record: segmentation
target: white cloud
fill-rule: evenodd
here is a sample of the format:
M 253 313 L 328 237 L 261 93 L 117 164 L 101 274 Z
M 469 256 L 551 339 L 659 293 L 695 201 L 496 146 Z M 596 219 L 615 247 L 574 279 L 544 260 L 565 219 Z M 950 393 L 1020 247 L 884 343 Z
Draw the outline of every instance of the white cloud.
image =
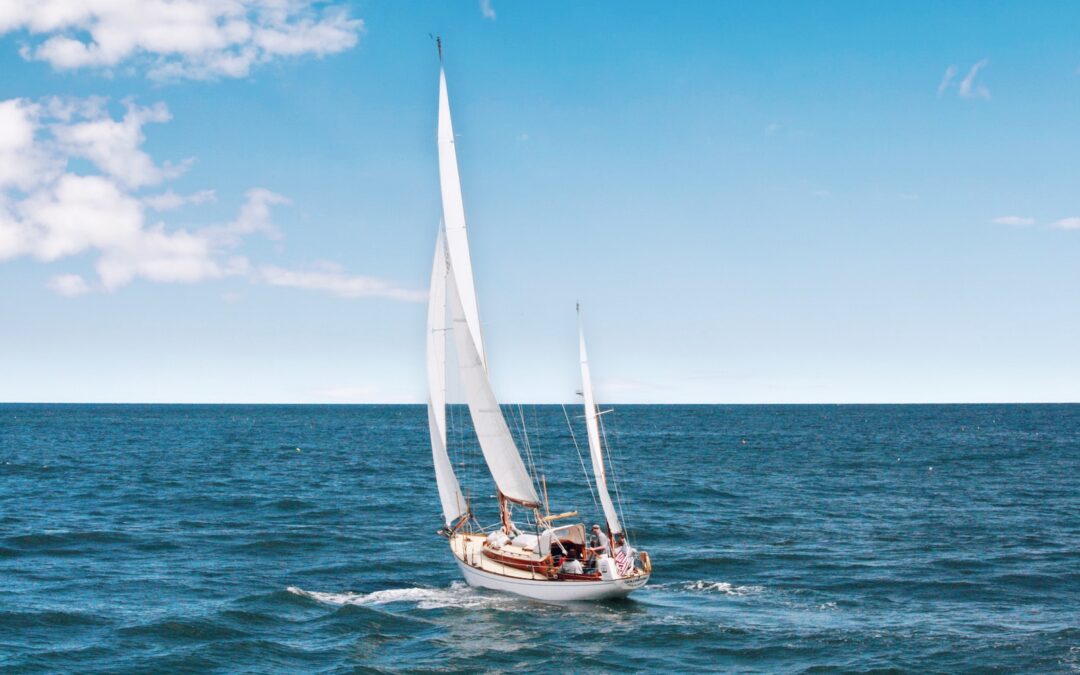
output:
M 486 19 L 494 21 L 496 18 L 496 14 L 492 4 L 492 0 L 479 0 L 479 4 L 482 16 Z
M 120 120 L 115 120 L 105 114 L 99 114 L 78 123 L 63 123 L 55 125 L 52 130 L 54 138 L 63 146 L 69 155 L 87 159 L 106 174 L 131 188 L 156 184 L 179 175 L 190 165 L 190 159 L 176 166 L 169 164 L 159 167 L 140 148 L 145 139 L 142 129 L 143 125 L 152 122 L 158 123 L 170 121 L 171 116 L 163 103 L 143 108 L 127 101 L 125 116 Z
M 145 197 L 142 200 L 145 205 L 154 210 L 160 212 L 178 209 L 189 204 L 196 205 L 216 201 L 216 192 L 212 190 L 203 190 L 187 195 L 181 195 L 169 189 L 162 193 Z
M 1012 215 L 995 217 L 992 222 L 996 224 L 1012 226 L 1030 226 L 1035 224 L 1035 218 Z
M 1057 229 L 1070 230 L 1076 230 L 1080 229 L 1080 217 L 1076 216 L 1056 220 L 1051 226 Z
M 81 276 L 72 274 L 54 276 L 48 283 L 49 288 L 55 292 L 66 297 L 75 297 L 89 292 L 90 288 L 86 282 Z
M 975 79 L 978 72 L 988 64 L 988 59 L 983 59 L 974 64 L 959 85 L 958 95 L 963 98 L 981 98 L 986 100 L 990 100 L 990 92 L 984 85 L 975 83 Z
M 398 300 L 419 302 L 427 299 L 427 292 L 405 289 L 383 280 L 366 276 L 348 275 L 335 266 L 324 266 L 320 269 L 302 271 L 290 270 L 272 266 L 264 266 L 260 271 L 262 281 L 270 285 L 326 292 L 343 298 L 380 297 Z
M 984 85 L 975 81 L 979 72 L 988 65 L 988 60 L 984 58 L 973 65 L 964 77 L 957 85 L 957 95 L 962 98 L 969 99 L 978 98 L 987 100 L 991 98 L 989 89 Z M 943 96 L 946 91 L 953 87 L 956 75 L 959 71 L 956 65 L 949 65 L 946 70 L 937 88 L 938 97 Z
M 327 55 L 354 47 L 363 28 L 363 20 L 351 18 L 345 6 L 305 0 L 79 0 L 6 0 L 0 4 L 0 35 L 17 31 L 27 32 L 32 41 L 20 51 L 24 58 L 45 61 L 57 69 L 110 68 L 131 61 L 155 78 L 205 78 L 246 76 L 254 66 L 282 56 Z
M 338 268 L 324 268 L 311 272 L 294 272 L 272 267 L 260 269 L 237 251 L 247 238 L 258 233 L 275 240 L 283 238 L 272 218 L 272 207 L 290 202 L 283 196 L 262 188 L 249 189 L 235 219 L 229 222 L 192 229 L 170 228 L 163 222 L 148 222 L 147 209 L 161 211 L 215 199 L 211 189 L 184 196 L 170 190 L 150 196 L 137 195 L 139 186 L 165 181 L 175 174 L 168 164 L 158 165 L 143 150 L 142 123 L 166 120 L 170 117 L 164 106 L 139 107 L 129 103 L 121 120 L 111 118 L 104 101 L 47 101 L 41 104 L 13 98 L 0 104 L 0 261 L 26 256 L 48 263 L 77 255 L 93 255 L 97 284 L 71 274 L 56 276 L 47 285 L 61 295 L 74 296 L 94 290 L 114 291 L 138 279 L 159 282 L 188 283 L 239 275 L 256 282 L 321 290 L 344 297 L 379 296 L 403 300 L 418 300 L 418 294 L 378 279 L 347 275 Z M 67 166 L 72 159 L 86 159 L 99 173 L 70 171 Z
M 937 89 L 937 94 L 940 98 L 950 86 L 957 72 L 957 67 L 954 65 L 949 65 L 945 71 Z

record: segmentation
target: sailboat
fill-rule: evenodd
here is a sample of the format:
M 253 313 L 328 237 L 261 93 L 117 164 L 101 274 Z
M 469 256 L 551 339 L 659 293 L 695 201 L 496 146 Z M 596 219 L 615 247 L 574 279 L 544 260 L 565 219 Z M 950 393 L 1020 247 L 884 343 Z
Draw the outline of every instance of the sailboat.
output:
M 438 148 L 443 217 L 437 236 L 429 295 L 427 326 L 428 417 L 435 476 L 444 519 L 440 534 L 446 538 L 451 553 L 468 585 L 549 601 L 583 601 L 624 597 L 648 583 L 652 569 L 648 553 L 633 550 L 608 490 L 600 415 L 594 397 L 583 331 L 578 327 L 584 413 L 593 475 L 603 512 L 605 528 L 594 528 L 594 540 L 587 540 L 584 523 L 556 524 L 578 515 L 576 511 L 551 514 L 545 478 L 529 474 L 491 385 L 473 274 L 441 45 L 440 41 Z M 495 486 L 499 512 L 499 523 L 485 528 L 479 523 L 461 489 L 447 449 L 447 378 L 450 367 L 446 348 L 451 340 L 454 344 L 453 363 L 480 449 Z

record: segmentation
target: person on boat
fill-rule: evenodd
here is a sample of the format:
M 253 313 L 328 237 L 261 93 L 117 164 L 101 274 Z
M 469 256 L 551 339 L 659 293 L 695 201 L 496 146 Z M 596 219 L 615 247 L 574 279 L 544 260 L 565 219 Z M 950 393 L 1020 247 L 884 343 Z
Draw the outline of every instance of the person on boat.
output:
M 616 564 L 621 574 L 627 574 L 633 567 L 636 550 L 631 547 L 623 533 L 614 534 L 616 547 L 614 556 Z
M 577 574 L 583 574 L 584 572 L 581 562 L 571 555 L 566 555 L 563 559 L 560 569 L 562 573 Z
M 590 543 L 589 550 L 597 554 L 602 553 L 611 555 L 610 541 L 606 534 L 603 532 L 598 524 L 592 525 L 592 535 Z

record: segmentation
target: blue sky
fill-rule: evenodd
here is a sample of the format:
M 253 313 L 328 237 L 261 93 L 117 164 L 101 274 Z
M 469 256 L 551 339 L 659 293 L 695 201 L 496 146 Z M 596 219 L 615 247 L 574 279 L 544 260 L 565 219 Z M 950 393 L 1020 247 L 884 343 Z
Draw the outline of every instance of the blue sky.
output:
M 506 401 L 568 401 L 578 386 L 574 302 L 582 302 L 599 399 L 616 402 L 1080 401 L 1080 189 L 1080 7 L 1067 3 L 441 3 L 316 3 L 247 0 L 240 14 L 216 14 L 212 0 L 149 0 L 136 15 L 116 0 L 92 0 L 82 13 L 50 0 L 0 10 L 0 310 L 0 401 L 391 402 L 424 400 L 424 295 L 440 213 L 435 135 L 438 66 L 428 33 L 442 34 L 481 311 L 496 392 Z

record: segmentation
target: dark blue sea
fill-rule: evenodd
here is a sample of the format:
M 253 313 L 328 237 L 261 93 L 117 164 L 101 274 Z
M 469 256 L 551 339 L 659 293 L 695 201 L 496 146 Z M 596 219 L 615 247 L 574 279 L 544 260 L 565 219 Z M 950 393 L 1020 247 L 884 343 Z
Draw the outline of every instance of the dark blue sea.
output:
M 423 406 L 254 406 L 2 405 L 0 409 L 0 669 L 13 672 L 153 672 L 644 671 L 851 672 L 1080 672 L 1080 405 L 860 406 L 617 406 L 607 429 L 631 540 L 654 560 L 653 581 L 627 601 L 565 606 L 544 604 L 464 587 L 442 537 Z M 513 407 L 515 427 L 525 422 L 534 463 L 547 475 L 553 510 L 579 509 L 588 521 L 597 516 L 561 406 Z M 476 453 L 465 444 L 454 453 L 481 521 L 497 519 Z

